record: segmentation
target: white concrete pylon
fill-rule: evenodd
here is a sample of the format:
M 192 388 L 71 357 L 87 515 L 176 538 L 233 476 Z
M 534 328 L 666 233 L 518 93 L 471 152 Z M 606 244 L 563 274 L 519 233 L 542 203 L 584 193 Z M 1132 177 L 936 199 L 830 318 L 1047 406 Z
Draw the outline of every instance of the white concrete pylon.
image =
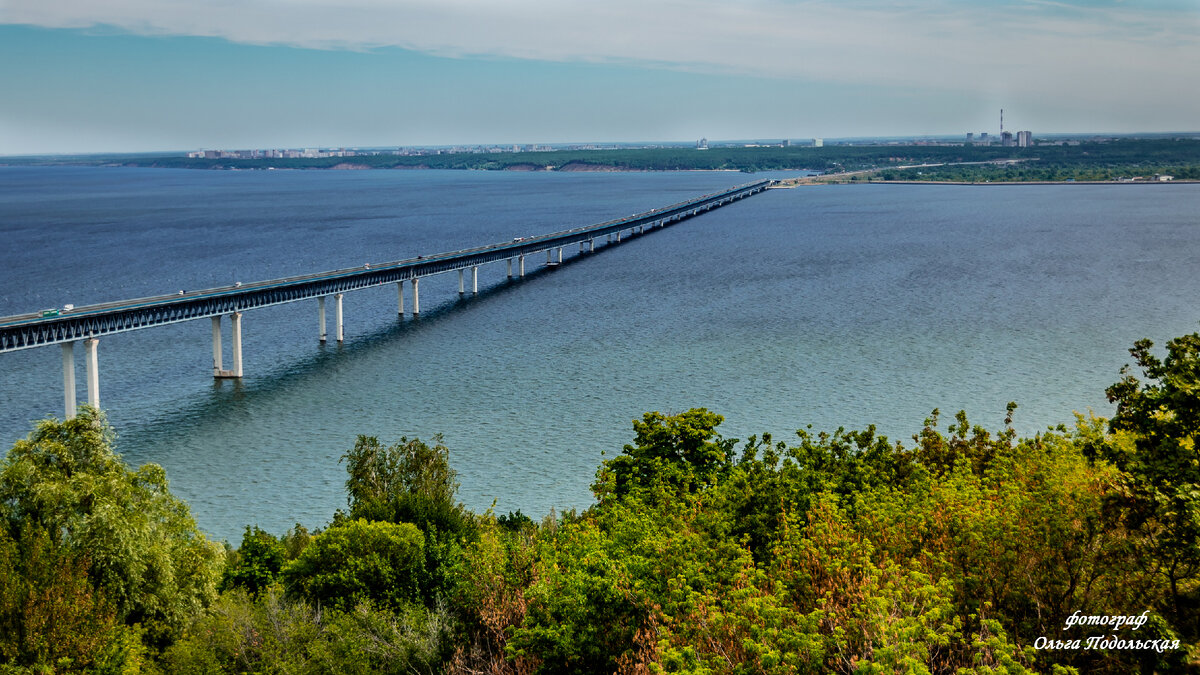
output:
M 478 293 L 478 266 L 474 266 L 471 269 L 472 291 L 473 295 Z
M 558 263 L 562 264 L 563 260 L 563 247 L 559 247 L 557 250 L 557 253 Z
M 418 315 L 420 311 L 419 298 L 419 278 L 412 278 L 413 304 L 413 313 L 414 317 Z
M 327 339 L 326 321 L 325 300 L 325 296 L 320 296 L 318 299 L 319 342 L 325 343 Z
M 398 314 L 402 319 L 405 313 L 404 298 L 403 281 L 397 282 L 398 304 Z
M 234 312 L 231 316 L 232 339 L 233 355 L 233 377 L 239 378 L 243 377 L 242 343 L 241 336 L 241 323 L 242 313 Z
M 335 295 L 335 318 L 336 324 L 335 328 L 336 334 L 336 339 L 338 343 L 344 342 L 344 324 L 343 301 L 343 294 L 339 293 Z
M 84 341 L 88 400 L 88 404 L 96 410 L 100 409 L 99 387 L 98 374 L 98 340 L 94 338 L 90 338 Z
M 523 278 L 525 275 L 525 255 L 520 255 L 519 258 L 519 276 Z
M 464 270 L 460 268 L 458 271 L 459 289 L 459 294 L 462 295 L 465 293 L 464 284 Z
M 213 366 L 213 373 L 214 377 L 220 377 L 223 369 L 223 363 L 221 327 L 221 315 L 212 316 Z
M 63 378 L 64 384 L 64 420 L 70 420 L 76 416 L 76 389 L 74 363 L 73 341 L 62 343 Z

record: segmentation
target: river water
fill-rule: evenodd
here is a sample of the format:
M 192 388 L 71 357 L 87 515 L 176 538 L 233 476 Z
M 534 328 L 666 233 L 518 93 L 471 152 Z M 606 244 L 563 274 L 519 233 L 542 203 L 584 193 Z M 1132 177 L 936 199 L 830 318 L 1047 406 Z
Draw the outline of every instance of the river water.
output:
M 1199 329 L 1200 186 L 969 186 L 857 185 L 774 190 L 546 271 L 534 255 L 525 281 L 506 283 L 503 263 L 480 269 L 481 294 L 460 300 L 454 273 L 422 280 L 422 317 L 397 321 L 394 285 L 346 295 L 346 342 L 318 345 L 315 300 L 247 312 L 243 318 L 244 381 L 213 382 L 208 320 L 104 337 L 100 343 L 101 398 L 127 462 L 159 462 L 205 531 L 236 542 L 247 523 L 279 533 L 296 522 L 319 528 L 345 503 L 342 455 L 361 433 L 389 442 L 443 433 L 468 507 L 541 516 L 551 509 L 587 507 L 595 468 L 632 438 L 630 421 L 645 411 L 679 412 L 700 405 L 724 414 L 727 437 L 770 431 L 779 439 L 811 423 L 815 431 L 876 425 L 890 437 L 908 440 L 935 406 L 948 414 L 964 408 L 974 422 L 998 429 L 1008 400 L 1019 402 L 1015 425 L 1024 435 L 1073 419 L 1072 411 L 1111 413 L 1102 390 L 1117 379 L 1132 341 L 1147 336 L 1158 342 Z M 657 207 L 757 178 L 736 173 L 529 173 L 404 171 L 220 172 L 111 168 L 0 168 L 0 315 L 228 284 L 410 257 L 585 225 Z M 60 349 L 40 348 L 0 355 L 0 439 L 6 446 L 28 432 L 34 419 L 62 413 Z

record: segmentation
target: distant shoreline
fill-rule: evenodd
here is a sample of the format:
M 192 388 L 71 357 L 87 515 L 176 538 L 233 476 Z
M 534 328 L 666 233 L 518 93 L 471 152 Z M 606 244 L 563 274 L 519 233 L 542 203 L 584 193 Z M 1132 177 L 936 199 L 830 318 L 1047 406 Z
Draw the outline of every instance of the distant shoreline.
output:
M 1092 181 L 1067 180 L 1059 181 L 993 181 L 971 182 L 964 181 L 908 180 L 870 180 L 856 181 L 846 180 L 806 181 L 777 186 L 781 188 L 810 187 L 837 185 L 928 185 L 979 186 L 1020 186 L 1053 185 L 1150 185 L 1161 186 L 1183 184 L 1198 184 L 1200 180 L 1186 179 L 1179 179 L 1170 181 L 1120 181 L 1114 180 Z
M 172 168 L 214 170 L 446 170 L 602 172 L 725 171 L 751 174 L 769 171 L 816 173 L 800 183 L 857 182 L 908 184 L 987 185 L 1000 184 L 1107 184 L 1113 182 L 1156 182 L 1159 176 L 1172 176 L 1175 183 L 1200 181 L 1200 139 L 1122 139 L 1069 144 L 1041 143 L 1026 147 L 945 145 L 724 146 L 701 150 L 683 147 L 589 150 L 544 150 L 521 152 L 461 152 L 421 154 L 384 153 L 313 157 L 194 157 L 149 154 L 0 158 L 0 166 L 65 166 Z

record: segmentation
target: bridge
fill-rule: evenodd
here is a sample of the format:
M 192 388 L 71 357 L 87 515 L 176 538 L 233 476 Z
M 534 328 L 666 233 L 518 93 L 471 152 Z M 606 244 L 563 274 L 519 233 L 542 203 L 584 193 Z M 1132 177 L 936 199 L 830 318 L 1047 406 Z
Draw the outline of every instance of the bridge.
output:
M 0 318 L 0 353 L 58 344 L 62 347 L 65 416 L 68 420 L 76 415 L 75 342 L 84 341 L 88 404 L 99 409 L 98 337 L 106 335 L 207 318 L 212 320 L 214 378 L 240 378 L 244 375 L 241 341 L 242 314 L 245 310 L 317 298 L 319 341 L 327 341 L 326 300 L 333 299 L 335 340 L 343 342 L 343 293 L 396 283 L 399 317 L 405 317 L 405 282 L 411 286 L 412 315 L 420 313 L 419 280 L 424 277 L 459 271 L 459 294 L 466 294 L 465 273 L 469 269 L 471 293 L 478 293 L 478 267 L 484 264 L 506 262 L 508 279 L 513 279 L 515 260 L 518 277 L 525 277 L 526 256 L 546 252 L 546 266 L 561 264 L 566 247 L 578 244 L 578 256 L 596 252 L 596 239 L 605 238 L 605 244 L 621 243 L 625 238 L 655 228 L 662 228 L 764 191 L 776 181 L 761 180 L 631 216 L 583 227 L 473 248 L 384 263 L 195 291 L 75 307 L 71 306 Z M 222 325 L 225 314 L 231 318 L 232 367 L 226 370 L 223 363 Z

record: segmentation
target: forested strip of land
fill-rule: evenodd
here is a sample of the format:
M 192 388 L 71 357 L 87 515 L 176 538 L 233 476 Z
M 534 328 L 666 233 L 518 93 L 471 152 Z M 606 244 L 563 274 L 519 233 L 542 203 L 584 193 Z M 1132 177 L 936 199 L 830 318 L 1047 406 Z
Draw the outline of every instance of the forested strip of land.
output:
M 874 179 L 979 181 L 996 180 L 1110 180 L 1126 177 L 1168 174 L 1180 179 L 1200 178 L 1200 140 L 1190 138 L 1172 139 L 1121 138 L 1117 140 L 1082 142 L 1077 145 L 1038 145 L 1026 148 L 974 145 L 831 145 L 823 147 L 713 147 L 704 151 L 691 148 L 664 148 L 503 153 L 456 153 L 416 155 L 379 154 L 348 157 L 248 159 L 211 159 L 164 156 L 99 156 L 5 159 L 7 164 L 34 164 L 111 165 L 203 169 L 323 169 L 351 167 L 381 169 L 566 170 L 618 170 L 641 171 L 692 170 L 733 170 L 747 172 L 775 170 L 805 170 L 832 173 L 877 169 Z M 895 168 L 915 164 L 956 164 L 939 168 L 903 170 Z M 1020 159 L 1013 165 L 968 164 Z

